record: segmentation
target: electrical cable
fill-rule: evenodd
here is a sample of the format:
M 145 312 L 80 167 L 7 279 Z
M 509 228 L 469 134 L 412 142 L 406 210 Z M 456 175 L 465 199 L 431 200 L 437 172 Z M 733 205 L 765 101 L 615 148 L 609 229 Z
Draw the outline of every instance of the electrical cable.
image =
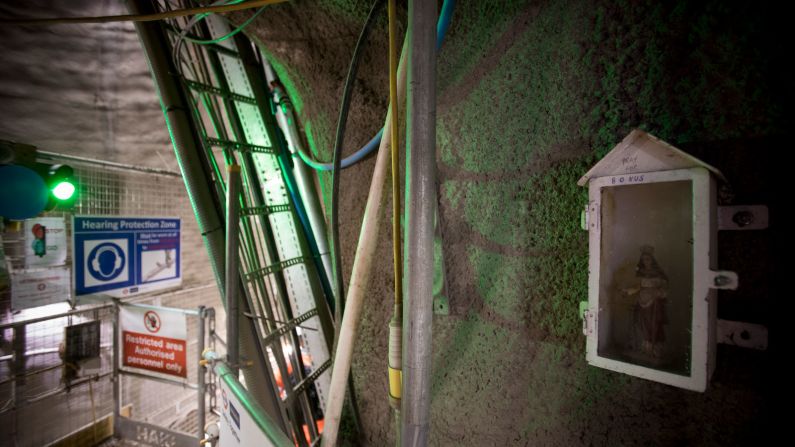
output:
M 402 268 L 400 242 L 401 238 L 400 231 L 400 216 L 401 210 L 400 206 L 399 161 L 399 143 L 398 132 L 391 132 L 391 147 L 392 188 L 393 208 L 392 224 L 393 236 L 393 247 L 395 290 L 394 298 L 396 310 L 400 308 L 402 301 Z M 389 24 L 389 81 L 391 116 L 392 129 L 398 129 L 397 71 L 397 37 L 396 0 L 389 0 L 388 6 Z
M 339 178 L 341 169 L 342 147 L 352 91 L 363 47 L 369 35 L 377 14 L 383 5 L 385 0 L 375 0 L 355 46 L 345 83 L 336 134 L 333 161 L 331 203 L 331 233 L 332 271 L 334 275 L 335 299 L 335 327 L 334 348 L 335 352 L 341 326 L 344 306 L 343 284 L 340 246 L 339 239 Z M 357 400 L 353 386 L 352 376 L 348 376 L 348 382 L 351 388 L 347 394 L 352 412 L 355 426 L 361 433 L 361 424 Z
M 440 50 L 447 32 L 450 26 L 455 5 L 455 0 L 445 0 L 443 4 L 437 24 L 437 33 L 436 50 Z M 379 146 L 383 133 L 382 127 L 375 136 L 357 151 L 342 160 L 341 165 L 343 169 L 353 166 L 362 160 Z M 305 164 L 318 171 L 331 171 L 334 164 L 317 161 L 303 148 L 298 148 L 298 154 Z
M 363 159 L 379 146 L 382 137 L 383 127 L 374 137 L 359 150 L 342 160 L 340 168 L 345 169 L 354 165 Z M 312 157 L 303 147 L 297 150 L 300 157 L 303 162 L 313 169 L 319 171 L 331 171 L 333 168 L 333 163 L 327 163 L 316 161 Z
M 174 44 L 173 59 L 174 64 L 180 74 L 182 75 L 180 59 L 182 55 L 182 47 L 185 40 L 188 40 L 187 33 L 202 20 L 210 14 L 200 14 L 191 18 L 181 31 Z M 211 5 L 214 6 L 221 5 L 238 4 L 243 0 L 231 0 L 233 1 L 218 0 Z M 194 76 L 197 79 L 198 81 L 198 77 Z
M 287 1 L 288 0 L 253 0 L 243 3 L 236 2 L 232 4 L 214 5 L 205 7 L 187 8 L 152 14 L 136 14 L 109 16 L 75 17 L 38 18 L 0 18 L 0 23 L 4 24 L 19 25 L 42 25 L 65 24 L 100 23 L 121 22 L 146 22 L 187 16 L 200 14 L 215 13 L 224 13 L 266 6 Z
M 368 287 L 370 274 L 375 263 L 375 252 L 380 228 L 379 219 L 382 215 L 383 190 L 385 186 L 390 156 L 386 148 L 388 137 L 392 129 L 390 113 L 388 111 L 384 130 L 387 139 L 381 141 L 376 155 L 375 168 L 373 172 L 359 238 L 353 265 L 340 337 L 336 345 L 332 365 L 332 378 L 324 412 L 325 418 L 325 425 L 322 437 L 323 447 L 335 447 L 339 431 L 343 405 L 350 376 L 352 355 L 364 302 L 364 297 L 369 294 Z M 406 70 L 408 50 L 408 39 L 404 39 L 403 47 L 398 70 L 398 97 L 402 98 L 406 89 Z
M 192 43 L 202 45 L 207 45 L 216 44 L 224 41 L 232 37 L 238 33 L 242 31 L 260 15 L 266 10 L 266 7 L 261 8 L 254 14 L 243 23 L 239 26 L 225 35 L 217 38 L 206 40 L 201 40 L 192 38 L 186 35 L 182 36 L 181 38 Z
M 337 125 L 333 159 L 331 205 L 331 230 L 332 236 L 331 244 L 336 305 L 335 320 L 335 332 L 338 334 L 342 319 L 342 311 L 344 307 L 341 255 L 339 240 L 339 183 L 340 169 L 345 130 L 353 87 L 353 83 L 355 79 L 364 44 L 369 36 L 376 14 L 384 4 L 384 0 L 375 0 L 355 46 L 344 87 L 339 117 Z M 339 337 L 335 336 L 335 340 Z

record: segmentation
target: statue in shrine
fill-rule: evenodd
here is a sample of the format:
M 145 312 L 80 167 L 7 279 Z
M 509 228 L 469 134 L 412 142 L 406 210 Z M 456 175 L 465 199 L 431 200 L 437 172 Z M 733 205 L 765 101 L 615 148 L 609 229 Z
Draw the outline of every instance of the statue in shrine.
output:
M 657 360 L 662 356 L 665 337 L 664 326 L 667 322 L 665 313 L 668 285 L 668 278 L 654 257 L 654 247 L 647 245 L 641 248 L 641 255 L 636 268 L 636 279 L 635 284 L 622 290 L 626 295 L 635 297 L 634 314 L 634 328 L 641 341 L 640 350 L 643 355 Z

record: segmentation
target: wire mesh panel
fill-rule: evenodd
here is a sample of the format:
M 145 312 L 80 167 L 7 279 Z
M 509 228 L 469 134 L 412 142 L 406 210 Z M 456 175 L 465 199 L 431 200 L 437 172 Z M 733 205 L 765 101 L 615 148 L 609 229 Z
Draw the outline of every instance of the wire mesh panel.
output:
M 40 446 L 62 438 L 108 416 L 113 410 L 111 349 L 112 345 L 112 309 L 95 298 L 74 297 L 71 292 L 60 298 L 60 303 L 20 310 L 12 308 L 11 291 L 4 287 L 0 292 L 0 445 Z M 44 217 L 64 217 L 68 236 L 72 234 L 71 215 L 180 217 L 182 223 L 181 256 L 182 285 L 179 289 L 139 296 L 135 300 L 165 306 L 194 309 L 201 305 L 223 311 L 215 280 L 182 179 L 178 174 L 44 153 L 39 156 L 49 162 L 67 163 L 74 168 L 78 194 L 73 209 L 47 212 Z M 124 378 L 124 401 L 136 418 L 153 420 L 160 415 L 172 413 L 187 414 L 196 407 L 196 390 L 168 385 L 152 394 L 138 379 Z M 90 321 L 99 321 L 100 363 L 91 368 L 75 372 L 63 360 L 65 328 Z M 23 230 L 8 227 L 1 233 L 7 268 L 12 274 L 25 271 Z M 196 343 L 197 325 L 194 317 L 189 323 L 188 361 L 193 365 L 198 357 Z M 67 237 L 66 267 L 71 267 L 71 237 Z M 196 382 L 196 368 L 189 369 L 192 383 Z M 51 318 L 69 312 L 69 316 Z
M 107 305 L 74 311 L 67 316 L 38 318 L 34 323 L 10 323 L 0 326 L 11 346 L 4 346 L 4 351 L 10 348 L 12 358 L 0 364 L 0 438 L 11 445 L 34 446 L 44 445 L 97 421 L 111 412 L 113 405 L 110 377 L 112 372 L 111 352 L 112 348 L 112 308 Z M 83 365 L 71 364 L 65 356 L 65 330 L 86 322 L 97 322 L 99 327 L 99 357 L 89 364 Z
M 199 427 L 196 415 L 198 373 L 208 373 L 204 368 L 199 368 L 198 358 L 201 351 L 199 340 L 199 324 L 206 324 L 205 329 L 205 346 L 225 356 L 225 327 L 215 327 L 215 321 L 225 321 L 225 314 L 222 306 L 213 309 L 213 314 L 206 323 L 202 323 L 199 317 L 191 315 L 186 316 L 187 330 L 187 377 L 180 379 L 147 371 L 146 375 L 171 381 L 178 380 L 184 383 L 167 383 L 140 376 L 122 375 L 122 407 L 132 420 L 146 422 L 192 435 L 196 434 Z M 136 300 L 136 304 L 149 304 L 168 308 L 197 309 L 196 302 L 208 302 L 217 298 L 217 290 L 214 284 L 160 295 L 142 300 Z M 208 415 L 212 413 L 216 395 L 213 381 L 208 378 L 206 382 L 208 387 L 207 400 Z
M 71 235 L 71 215 L 82 215 L 179 217 L 182 222 L 182 286 L 186 288 L 214 283 L 214 278 L 184 185 L 180 176 L 174 173 L 152 170 L 135 170 L 123 166 L 98 164 L 91 161 L 78 161 L 70 157 L 51 156 L 54 160 L 70 164 L 75 169 L 75 179 L 78 186 L 78 196 L 73 208 L 67 211 L 57 210 L 45 213 L 44 217 L 64 217 L 68 235 Z M 6 228 L 2 238 L 6 257 L 13 272 L 24 268 L 24 235 L 22 229 Z M 40 315 L 42 310 L 17 312 L 11 308 L 10 291 L 5 289 L 0 296 L 0 322 L 24 319 L 31 315 Z M 66 265 L 71 266 L 71 238 L 67 236 L 67 252 Z M 52 308 L 56 312 L 68 309 L 65 303 Z M 64 302 L 75 297 L 69 296 Z

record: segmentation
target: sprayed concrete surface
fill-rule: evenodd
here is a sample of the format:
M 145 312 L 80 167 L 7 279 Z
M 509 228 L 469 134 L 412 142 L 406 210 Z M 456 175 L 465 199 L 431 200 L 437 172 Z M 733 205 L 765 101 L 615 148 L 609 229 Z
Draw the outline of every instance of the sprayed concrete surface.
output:
M 769 5 L 743 2 L 561 1 L 460 2 L 438 61 L 437 155 L 443 263 L 450 314 L 435 316 L 431 424 L 431 445 L 738 445 L 762 442 L 772 428 L 772 357 L 779 348 L 773 314 L 777 306 L 772 260 L 780 229 L 720 235 L 720 267 L 740 272 L 741 286 L 736 292 L 721 292 L 719 317 L 764 324 L 771 328 L 770 351 L 759 352 L 719 346 L 717 369 L 706 393 L 694 393 L 592 367 L 586 365 L 578 302 L 587 299 L 587 234 L 579 229 L 579 214 L 588 197 L 585 189 L 576 186 L 577 178 L 635 127 L 643 129 L 720 168 L 733 185 L 722 193 L 723 204 L 767 203 L 775 217 L 785 138 L 791 122 L 792 72 L 780 56 L 792 52 L 780 19 L 786 14 Z M 246 31 L 270 57 L 298 110 L 309 148 L 322 160 L 329 161 L 347 63 L 370 4 L 361 0 L 326 0 L 318 2 L 297 1 L 272 7 Z M 390 230 L 385 219 L 354 358 L 353 373 L 362 416 L 363 433 L 344 432 L 347 443 L 376 446 L 393 445 L 395 432 L 387 399 L 386 350 L 392 291 Z M 166 134 L 156 105 L 135 105 L 120 91 L 116 104 L 129 104 L 109 125 L 100 111 L 86 129 L 68 121 L 69 106 L 92 103 L 85 93 L 108 98 L 102 77 L 74 87 L 78 99 L 50 112 L 54 124 L 40 125 L 33 141 L 58 146 L 60 128 L 84 155 L 123 160 L 136 150 L 142 163 L 162 167 L 158 154 Z M 387 100 L 386 19 L 382 13 L 361 64 L 346 135 L 346 154 L 363 145 L 382 126 Z M 374 157 L 344 172 L 341 185 L 342 251 L 345 277 L 349 277 L 374 161 Z M 4 112 L 34 107 L 3 89 Z M 137 69 L 133 84 L 119 80 L 113 89 L 149 88 L 150 80 Z M 142 148 L 119 144 L 124 130 L 146 136 Z M 141 55 L 110 38 L 101 40 L 131 61 Z M 3 121 L 1 135 L 29 135 Z M 119 57 L 91 47 L 86 58 Z M 400 2 L 401 34 L 405 31 L 406 2 Z M 3 85 L 26 82 L 3 72 Z M 320 178 L 327 205 L 330 176 Z M 236 13 L 231 19 L 240 24 L 248 13 Z
M 135 29 L 131 23 L 107 23 L 70 25 L 34 26 L 3 25 L 0 29 L 0 51 L 2 62 L 0 71 L 0 138 L 34 145 L 42 150 L 149 167 L 177 170 L 177 166 L 155 90 Z M 127 14 L 124 2 L 87 0 L 64 2 L 38 1 L 28 2 L 3 2 L 0 11 L 3 17 L 62 17 Z
M 745 444 L 766 435 L 771 415 L 769 379 L 771 354 L 719 346 L 717 370 L 706 394 L 695 393 L 587 366 L 577 302 L 587 299 L 587 234 L 579 229 L 579 211 L 588 199 L 586 189 L 575 186 L 578 178 L 633 128 L 641 128 L 718 166 L 733 182 L 726 203 L 777 203 L 774 176 L 782 158 L 773 148 L 787 132 L 785 103 L 793 97 L 788 71 L 776 56 L 786 53 L 775 9 L 732 2 L 670 2 L 489 2 L 459 1 L 449 36 L 439 56 L 437 148 L 442 247 L 450 316 L 435 316 L 431 426 L 431 445 L 684 445 Z M 313 152 L 329 161 L 347 63 L 370 4 L 364 1 L 328 1 L 310 6 L 306 1 L 279 6 L 260 17 L 251 33 L 276 62 L 278 72 L 300 106 L 300 116 Z M 387 398 L 386 351 L 392 284 L 388 225 L 385 220 L 361 328 L 353 366 L 365 432 L 351 443 L 391 445 L 395 434 Z M 744 279 L 738 291 L 721 293 L 720 317 L 772 325 L 772 230 L 764 233 L 722 235 L 720 267 L 736 269 Z M 382 125 L 387 97 L 386 23 L 381 19 L 364 58 L 354 96 L 345 145 L 347 154 L 360 146 Z M 348 278 L 373 164 L 373 158 L 343 173 L 341 201 L 343 260 Z M 329 177 L 321 181 L 328 204 Z

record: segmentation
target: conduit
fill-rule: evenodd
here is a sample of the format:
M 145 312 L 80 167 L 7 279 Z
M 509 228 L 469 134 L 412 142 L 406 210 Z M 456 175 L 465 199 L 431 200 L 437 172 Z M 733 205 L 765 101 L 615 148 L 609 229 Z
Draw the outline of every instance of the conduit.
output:
M 298 151 L 303 150 L 303 143 L 299 135 L 293 106 L 277 79 L 269 62 L 265 58 L 263 62 L 267 81 L 272 90 L 274 102 L 276 106 L 276 120 L 283 130 L 288 149 L 293 158 L 293 169 L 299 193 L 303 201 L 307 216 L 327 280 L 332 277 L 330 252 L 325 230 L 325 222 L 314 185 L 312 174 L 303 163 L 298 160 Z
M 401 404 L 402 386 L 402 269 L 400 219 L 401 214 L 400 197 L 399 144 L 398 131 L 391 132 L 390 144 L 391 149 L 392 211 L 392 222 L 394 277 L 394 303 L 393 316 L 389 324 L 388 358 L 389 402 L 395 412 L 396 418 L 397 439 L 400 439 L 399 413 Z M 389 55 L 389 76 L 391 125 L 392 129 L 398 129 L 397 66 L 397 33 L 396 0 L 388 0 Z
M 392 134 L 391 112 L 387 111 L 383 135 L 381 139 L 364 215 L 347 295 L 346 304 L 334 358 L 330 390 L 324 414 L 325 424 L 322 436 L 322 446 L 329 447 L 336 445 L 345 393 L 345 388 L 350 370 L 353 347 L 358 329 L 363 302 L 369 280 L 380 229 L 379 224 L 383 202 L 383 191 L 390 159 L 390 155 L 386 148 Z M 407 42 L 405 39 L 398 70 L 397 97 L 401 98 L 405 95 L 406 77 L 406 69 L 404 59 L 406 52 Z
M 325 411 L 325 425 L 322 438 L 323 446 L 335 446 L 337 440 L 346 383 L 349 376 L 354 343 L 359 325 L 364 296 L 369 279 L 380 228 L 378 224 L 383 203 L 383 189 L 389 158 L 385 149 L 392 136 L 391 111 L 388 110 L 383 130 L 370 141 L 358 154 L 371 144 L 378 142 L 378 153 L 370 188 L 351 276 L 343 319 L 335 352 L 330 391 Z M 437 34 L 436 49 L 439 49 L 450 24 L 456 0 L 445 0 L 437 25 Z M 398 70 L 397 97 L 401 99 L 405 96 L 406 74 L 405 57 L 407 53 L 408 37 L 403 44 Z M 429 203 L 436 203 L 435 193 Z M 303 151 L 298 153 L 306 161 Z M 430 272 L 433 269 L 431 257 Z
M 226 215 L 226 249 L 225 256 L 226 260 L 225 271 L 225 278 L 234 278 L 238 276 L 239 238 L 239 215 L 240 203 L 239 199 L 240 183 L 240 165 L 234 164 L 227 166 Z M 240 355 L 239 350 L 239 324 L 240 312 L 239 281 L 227 280 L 225 284 L 225 295 L 227 303 L 227 357 L 230 368 L 237 379 L 239 376 Z
M 332 188 L 330 197 L 331 207 L 330 229 L 331 237 L 332 263 L 334 276 L 335 313 L 336 333 L 339 333 L 344 307 L 344 280 L 342 276 L 342 263 L 339 233 L 339 187 L 341 171 L 342 150 L 350 103 L 350 99 L 353 92 L 353 84 L 355 80 L 363 47 L 367 40 L 378 12 L 383 4 L 383 0 L 375 0 L 372 6 L 356 44 L 354 50 L 343 90 L 343 94 L 337 126 L 333 155 Z
M 408 32 L 409 42 L 409 89 L 407 101 L 407 159 L 405 271 L 406 296 L 404 300 L 403 343 L 403 392 L 401 410 L 401 446 L 426 446 L 428 442 L 431 384 L 432 322 L 433 282 L 434 267 L 433 256 L 434 214 L 437 197 L 436 188 L 435 128 L 436 124 L 436 54 L 434 43 L 436 36 L 436 3 L 420 0 L 410 0 Z

